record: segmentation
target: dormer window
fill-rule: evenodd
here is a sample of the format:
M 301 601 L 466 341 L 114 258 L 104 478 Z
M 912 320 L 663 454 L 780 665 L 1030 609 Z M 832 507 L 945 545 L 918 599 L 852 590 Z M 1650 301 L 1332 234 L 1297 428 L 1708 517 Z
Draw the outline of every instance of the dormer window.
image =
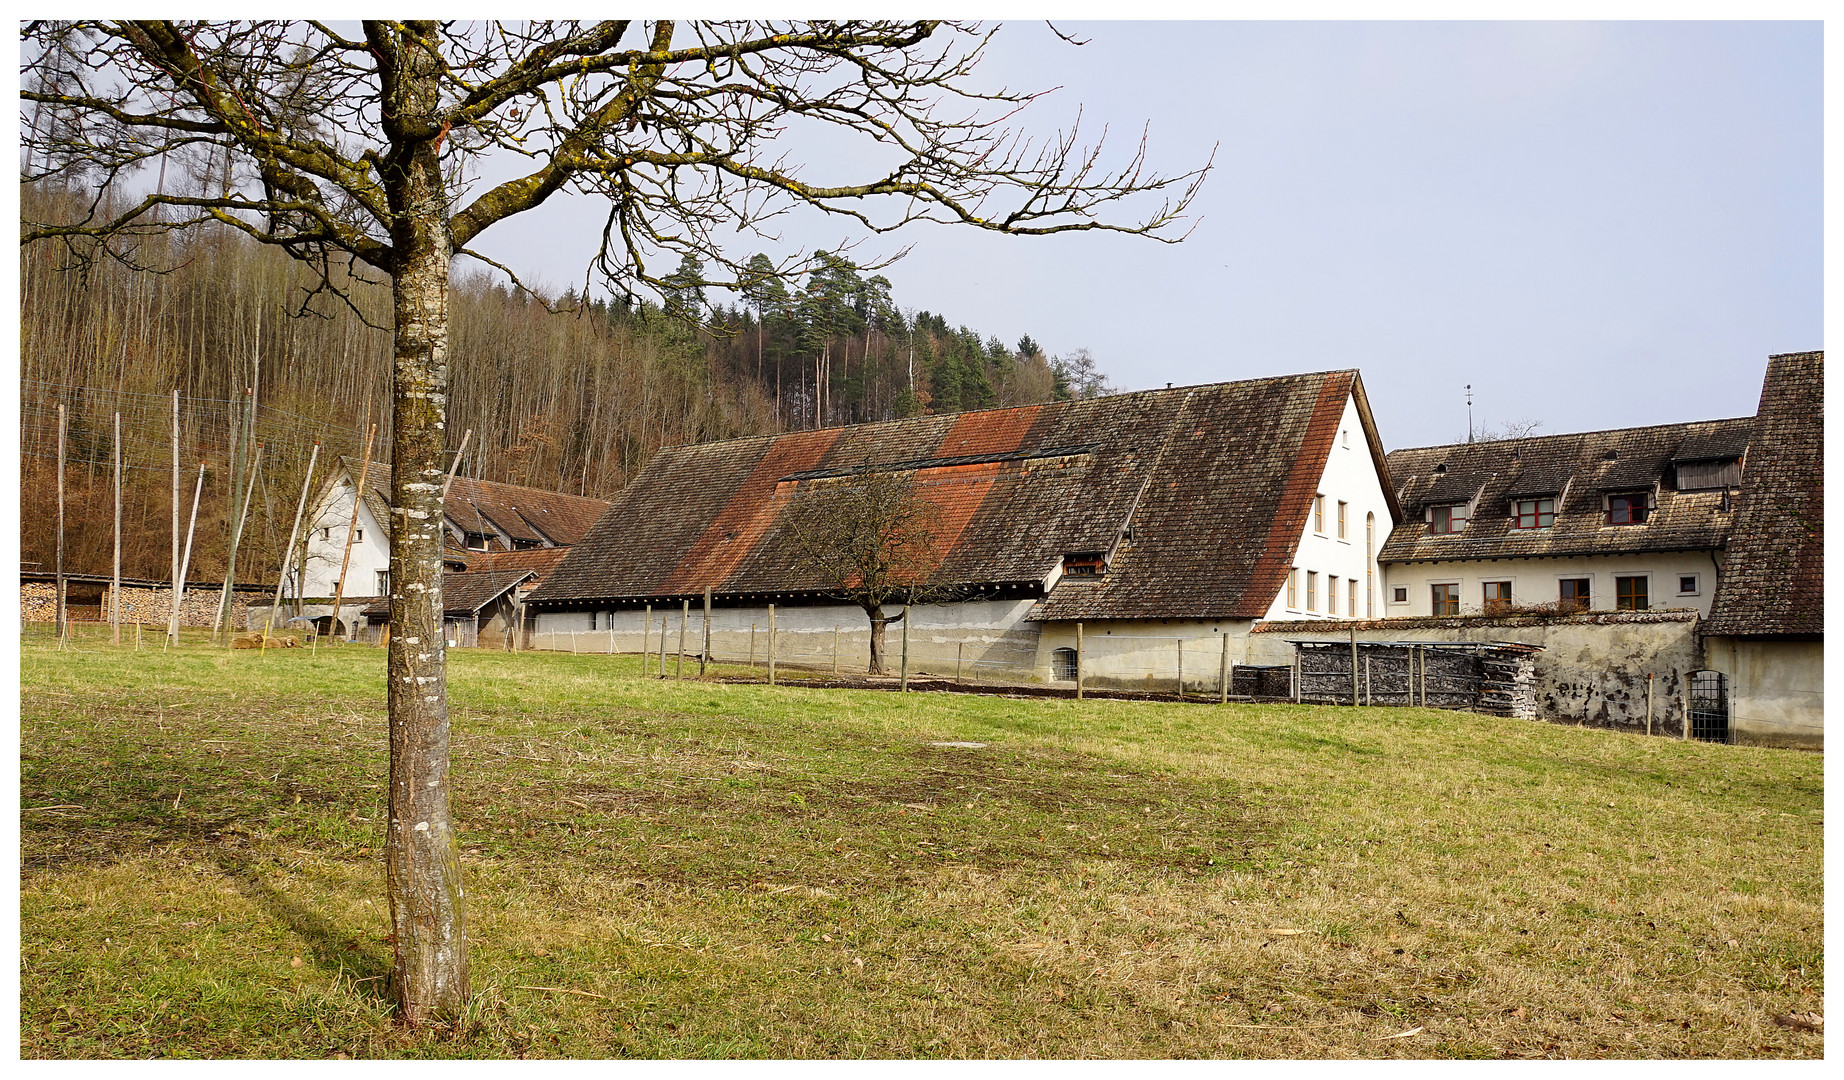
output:
M 1099 577 L 1104 569 L 1104 557 L 1102 553 L 1088 552 L 1090 553 L 1069 553 L 1064 558 L 1062 572 L 1065 577 Z
M 1520 529 L 1548 528 L 1554 525 L 1555 515 L 1555 498 L 1536 498 L 1516 500 L 1513 504 L 1513 527 Z
M 1676 465 L 1676 486 L 1679 491 L 1719 490 L 1740 485 L 1741 478 L 1740 461 L 1735 459 L 1688 462 L 1681 462 Z
M 486 533 L 465 532 L 465 545 L 468 550 L 479 551 L 488 551 L 488 541 Z
M 1648 492 L 1614 494 L 1609 496 L 1607 523 L 1611 525 L 1632 525 L 1645 523 L 1649 515 L 1650 499 Z
M 1468 519 L 1468 505 L 1465 503 L 1431 506 L 1430 533 L 1440 535 L 1459 533 L 1465 529 Z

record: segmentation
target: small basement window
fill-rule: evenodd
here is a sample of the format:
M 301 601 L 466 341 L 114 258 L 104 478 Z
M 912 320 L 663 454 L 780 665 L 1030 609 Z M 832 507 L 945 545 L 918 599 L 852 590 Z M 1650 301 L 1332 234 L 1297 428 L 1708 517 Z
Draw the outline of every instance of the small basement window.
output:
M 1052 657 L 1055 678 L 1059 680 L 1074 681 L 1078 676 L 1078 655 L 1075 649 L 1065 647 L 1054 650 Z

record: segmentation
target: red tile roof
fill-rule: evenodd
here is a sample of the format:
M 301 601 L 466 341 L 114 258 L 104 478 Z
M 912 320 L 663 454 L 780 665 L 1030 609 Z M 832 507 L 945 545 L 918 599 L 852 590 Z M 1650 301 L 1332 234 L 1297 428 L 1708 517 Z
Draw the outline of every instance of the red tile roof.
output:
M 869 464 L 915 471 L 919 493 L 937 506 L 933 584 L 1037 588 L 1065 553 L 1115 552 L 1100 582 L 1060 585 L 1033 610 L 1032 618 L 1260 617 L 1282 585 L 1348 397 L 1356 393 L 1377 467 L 1383 461 L 1355 371 L 1339 371 L 1145 392 L 1102 398 L 759 437 L 661 450 L 527 603 L 559 609 L 693 597 L 708 587 L 721 596 L 822 595 L 829 588 L 778 542 L 777 521 L 798 484 Z

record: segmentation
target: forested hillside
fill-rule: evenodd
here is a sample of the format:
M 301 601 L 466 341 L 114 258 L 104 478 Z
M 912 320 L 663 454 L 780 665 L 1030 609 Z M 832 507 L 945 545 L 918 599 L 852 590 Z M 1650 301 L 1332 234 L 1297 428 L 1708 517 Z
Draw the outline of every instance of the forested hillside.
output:
M 238 566 L 241 580 L 272 580 L 314 440 L 322 442 L 320 476 L 332 455 L 359 455 L 369 423 L 379 425 L 373 457 L 386 457 L 390 367 L 389 292 L 382 283 L 346 277 L 322 283 L 302 264 L 222 229 L 198 228 L 144 239 L 106 259 L 41 243 L 21 252 L 22 562 L 49 570 L 55 561 L 57 407 L 67 409 L 66 570 L 107 573 L 111 562 L 113 413 L 123 414 L 125 576 L 164 579 L 170 572 L 172 391 L 180 393 L 182 530 L 201 462 L 206 468 L 189 579 L 221 577 L 230 533 L 232 447 L 249 388 L 257 401 L 256 441 L 265 444 Z M 612 498 L 658 447 L 759 433 L 1106 393 L 1106 381 L 1085 352 L 1052 361 L 1027 336 L 1012 347 L 926 311 L 903 311 L 887 280 L 822 252 L 799 282 L 767 281 L 734 305 L 709 306 L 694 283 L 675 290 L 661 306 L 533 296 L 460 268 L 453 289 L 449 446 L 472 430 L 461 474 Z M 22 197 L 41 221 L 57 195 L 23 188 Z M 701 268 L 690 263 L 674 279 L 695 283 Z M 699 312 L 696 328 L 678 315 Z

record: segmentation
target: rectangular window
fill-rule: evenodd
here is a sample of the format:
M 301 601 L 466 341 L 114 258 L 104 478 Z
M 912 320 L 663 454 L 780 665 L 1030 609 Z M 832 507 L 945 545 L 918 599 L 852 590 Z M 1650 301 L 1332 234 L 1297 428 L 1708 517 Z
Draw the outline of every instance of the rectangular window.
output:
M 1501 612 L 1509 608 L 1512 601 L 1511 582 L 1507 581 L 1483 582 L 1483 610 L 1487 613 Z
M 1430 531 L 1435 534 L 1449 534 L 1462 532 L 1468 520 L 1467 513 L 1468 508 L 1466 504 L 1436 506 L 1431 508 L 1432 517 Z
M 1297 590 L 1298 568 L 1292 568 L 1289 572 L 1286 585 L 1286 605 L 1288 609 L 1297 609 Z
M 1348 580 L 1347 615 L 1351 617 L 1356 617 L 1358 613 L 1358 580 L 1354 578 Z
M 1318 572 L 1306 571 L 1306 591 L 1305 610 L 1310 612 L 1316 610 L 1316 597 Z
M 1616 609 L 1624 611 L 1643 611 L 1648 609 L 1648 579 L 1644 576 L 1615 576 L 1616 594 Z
M 1560 579 L 1559 608 L 1565 611 L 1587 611 L 1591 604 L 1591 579 L 1582 578 Z
M 330 542 L 332 530 L 330 526 L 322 529 L 322 538 L 323 542 Z
M 1324 496 L 1322 494 L 1314 496 L 1313 507 L 1313 528 L 1316 533 L 1324 534 L 1323 513 Z
M 1699 591 L 1699 575 L 1692 574 L 1690 575 L 1680 575 L 1678 591 L 1680 595 L 1697 595 Z
M 1432 598 L 1432 614 L 1436 616 L 1449 615 L 1458 615 L 1460 607 L 1459 588 L 1458 584 L 1436 584 L 1431 586 Z
M 1408 587 L 1394 587 L 1392 594 L 1392 603 L 1406 603 L 1408 600 Z
M 1719 489 L 1740 485 L 1740 460 L 1680 463 L 1676 470 L 1678 490 L 1686 491 Z
M 1629 493 L 1609 496 L 1608 524 L 1615 525 L 1642 524 L 1648 519 L 1649 497 L 1644 493 Z
M 1514 527 L 1521 529 L 1544 528 L 1553 526 L 1555 517 L 1555 501 L 1552 497 L 1542 499 L 1519 500 L 1514 503 Z
M 363 528 L 355 528 L 354 533 L 354 538 L 355 542 L 362 542 L 364 538 Z
M 376 591 L 373 595 L 382 596 L 388 596 L 390 591 L 388 570 L 379 570 L 375 572 L 376 578 Z
M 1327 584 L 1327 614 L 1337 615 L 1339 576 L 1333 575 L 1328 577 Z
M 1347 537 L 1347 502 L 1340 499 L 1337 503 L 1337 537 L 1343 539 Z
M 1063 574 L 1067 576 L 1086 576 L 1091 577 L 1101 575 L 1103 568 L 1103 555 L 1099 553 L 1072 553 L 1065 556 L 1063 566 Z

